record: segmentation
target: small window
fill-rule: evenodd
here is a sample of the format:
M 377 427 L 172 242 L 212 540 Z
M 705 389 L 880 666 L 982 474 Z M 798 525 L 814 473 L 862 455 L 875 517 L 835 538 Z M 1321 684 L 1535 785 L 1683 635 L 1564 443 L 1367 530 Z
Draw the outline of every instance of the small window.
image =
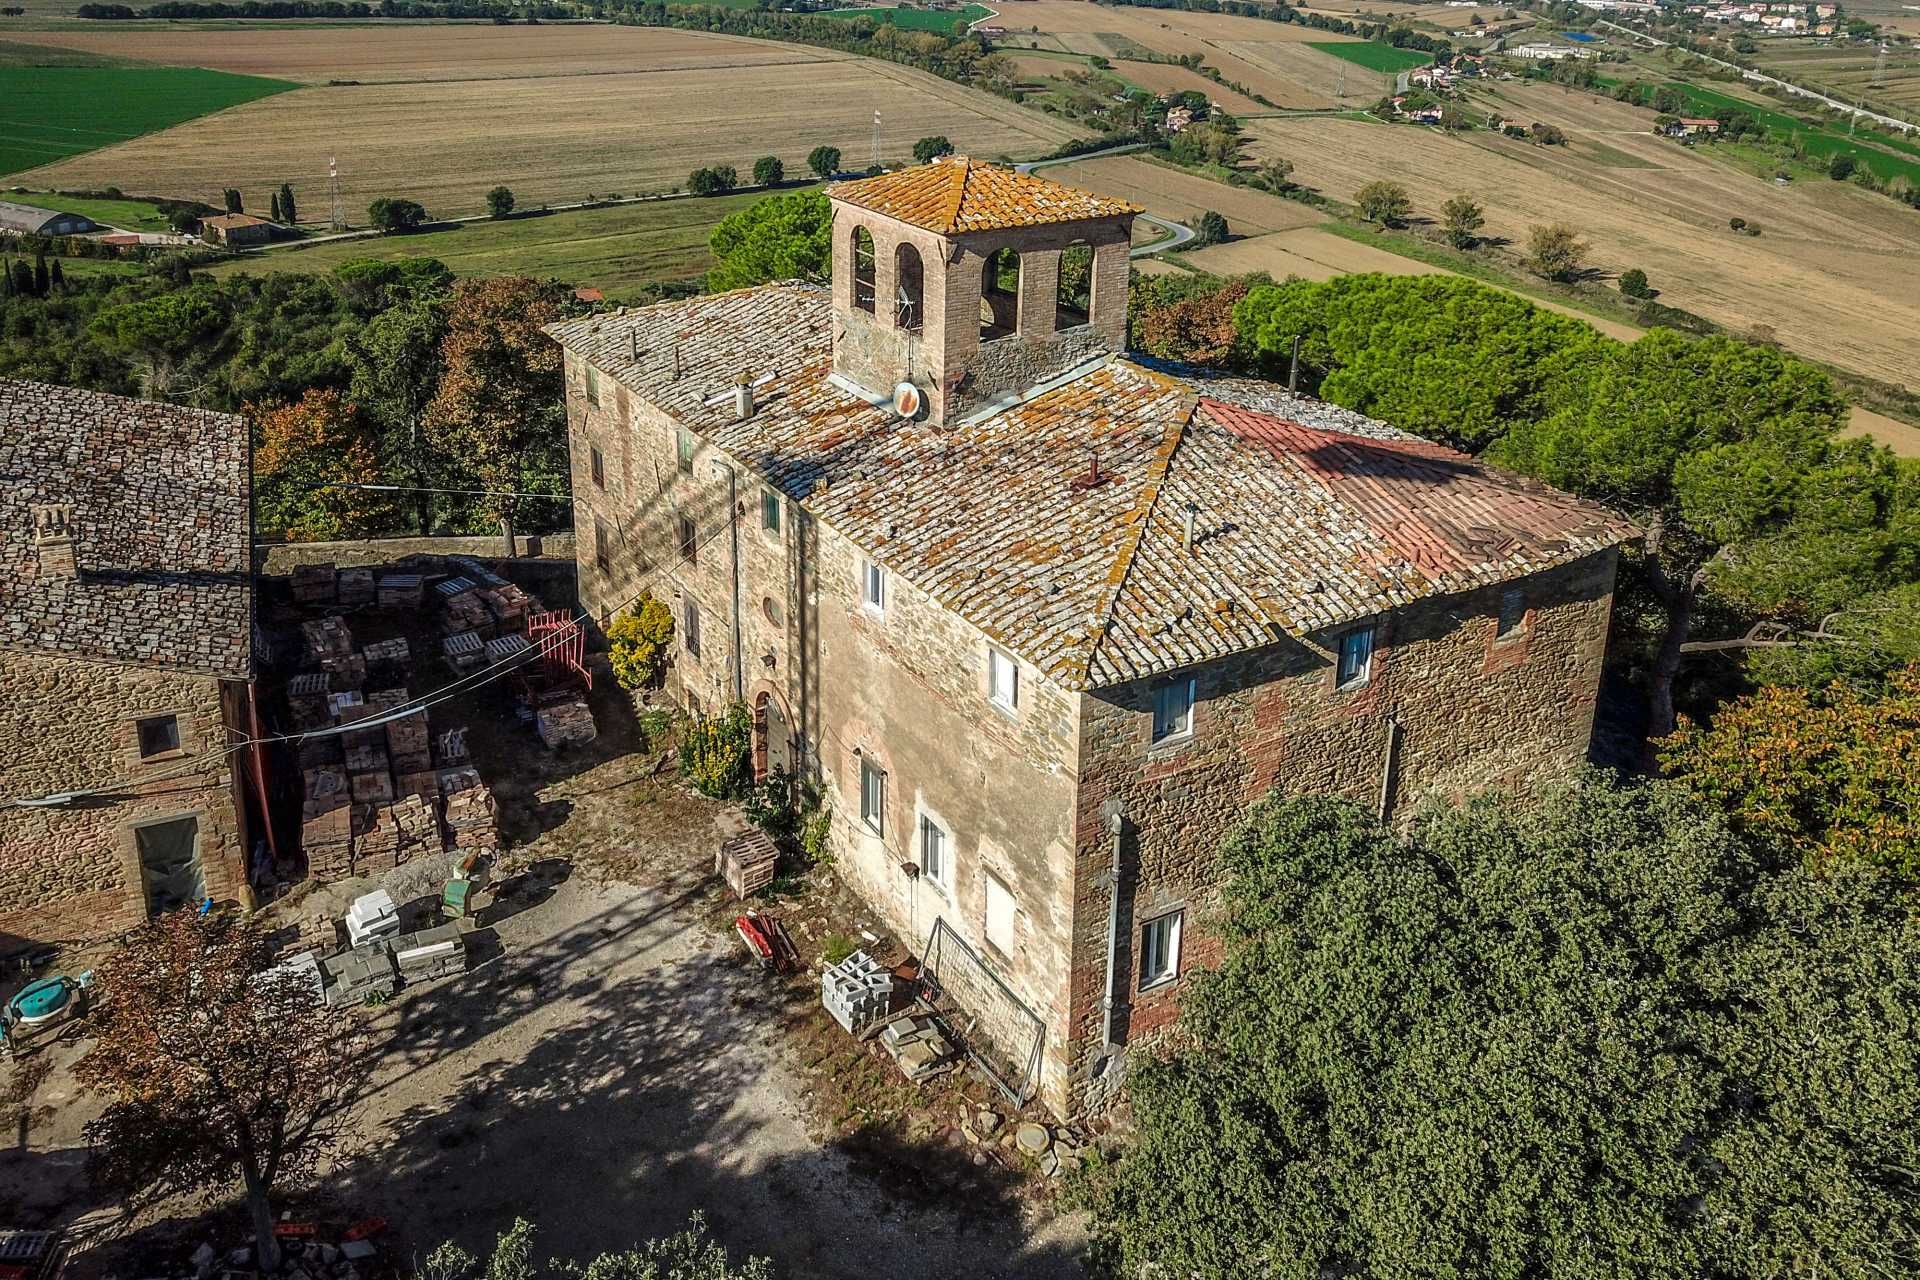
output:
M 692 433 L 680 426 L 675 426 L 677 461 L 677 469 L 680 474 L 689 476 L 693 475 L 696 440 Z
M 139 755 L 144 759 L 179 751 L 181 746 L 178 719 L 174 714 L 140 719 L 137 724 Z
M 1374 640 L 1373 627 L 1365 627 L 1347 633 L 1341 638 L 1335 688 L 1347 688 L 1364 684 L 1369 680 Z
M 1145 924 L 1141 930 L 1140 989 L 1145 990 L 1178 977 L 1180 957 L 1183 912 L 1175 911 L 1159 917 Z
M 1525 593 L 1516 587 L 1502 592 L 1497 624 L 1497 636 L 1504 638 L 1522 630 L 1525 624 L 1527 611 Z
M 608 528 L 604 522 L 596 519 L 594 523 L 594 555 L 596 567 L 604 573 L 610 569 L 610 536 Z
M 590 472 L 592 481 L 597 488 L 605 489 L 605 472 L 603 455 L 599 447 L 589 445 L 590 459 Z
M 1195 681 L 1190 678 L 1163 686 L 1156 691 L 1155 696 L 1152 741 L 1156 743 L 1189 735 L 1192 731 L 1195 694 Z
M 1015 948 L 1015 927 L 1016 905 L 1013 893 L 1001 880 L 989 873 L 985 878 L 985 933 L 987 941 L 1003 955 L 1012 955 Z
M 684 648 L 689 655 L 698 660 L 701 653 L 701 615 L 697 603 L 690 599 L 684 601 L 682 627 Z
M 698 536 L 697 523 L 691 516 L 681 515 L 677 519 L 677 533 L 679 550 L 682 559 L 691 564 L 697 562 Z
M 768 623 L 776 627 L 784 626 L 784 614 L 780 603 L 772 597 L 763 597 L 762 606 L 763 615 Z
M 868 609 L 878 613 L 884 612 L 886 600 L 886 572 L 883 567 L 870 560 L 862 560 L 862 602 Z
M 589 363 L 585 368 L 585 383 L 586 397 L 589 403 L 595 406 L 599 406 L 601 402 L 599 380 L 597 369 Z
M 995 648 L 988 648 L 988 680 L 990 701 L 1005 709 L 1012 710 L 1018 706 L 1019 686 L 1019 672 L 1017 663 L 1011 656 Z
M 923 877 L 943 889 L 950 889 L 952 880 L 949 837 L 947 832 L 931 818 L 923 815 L 920 819 L 921 870 Z
M 768 488 L 761 491 L 761 521 L 763 531 L 775 534 L 781 531 L 782 515 L 781 497 L 778 491 Z
M 861 816 L 863 824 L 874 834 L 885 837 L 886 772 L 863 757 L 861 765 Z

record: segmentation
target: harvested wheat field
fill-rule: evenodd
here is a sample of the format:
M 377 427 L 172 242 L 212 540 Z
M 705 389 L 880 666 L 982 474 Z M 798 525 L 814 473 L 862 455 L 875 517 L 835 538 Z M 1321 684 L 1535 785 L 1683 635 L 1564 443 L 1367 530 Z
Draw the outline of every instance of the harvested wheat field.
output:
M 1338 236 L 1317 227 L 1303 227 L 1230 241 L 1188 253 L 1189 261 L 1216 275 L 1234 275 L 1265 271 L 1278 280 L 1293 276 L 1320 282 L 1340 275 L 1373 272 L 1388 274 L 1443 274 L 1443 269 Z
M 1193 89 L 1203 94 L 1217 107 L 1237 116 L 1268 110 L 1263 104 L 1214 82 L 1192 70 L 1177 65 L 1129 61 L 1118 61 L 1113 64 L 1115 73 L 1131 83 L 1163 96 Z
M 1591 242 L 1590 264 L 1608 274 L 1636 266 L 1646 271 L 1663 300 L 1741 331 L 1767 325 L 1786 346 L 1851 370 L 1895 382 L 1914 381 L 1913 336 L 1920 322 L 1920 219 L 1875 194 L 1852 188 L 1820 192 L 1763 182 L 1680 146 L 1620 135 L 1609 143 L 1648 162 L 1646 167 L 1610 167 L 1594 163 L 1566 147 L 1542 147 L 1489 134 L 1447 135 L 1440 131 L 1344 120 L 1295 118 L 1249 121 L 1253 156 L 1282 155 L 1296 162 L 1295 180 L 1341 200 L 1376 178 L 1400 180 L 1411 191 L 1417 216 L 1432 217 L 1446 198 L 1463 191 L 1485 204 L 1488 235 L 1520 242 L 1532 224 L 1570 222 Z M 1732 213 L 1763 225 L 1761 237 L 1737 236 L 1727 226 Z
M 1221 212 L 1236 235 L 1255 235 L 1324 222 L 1324 216 L 1312 207 L 1245 187 L 1232 187 L 1173 168 L 1124 155 L 1046 168 L 1044 177 L 1129 200 L 1160 216 L 1185 221 L 1206 210 Z
M 650 47 L 667 66 L 652 68 L 637 43 L 627 70 L 498 78 L 499 62 L 488 55 L 483 77 L 309 87 L 29 172 L 15 180 L 52 189 L 114 186 L 156 194 L 215 200 L 223 186 L 255 191 L 291 180 L 312 216 L 322 216 L 328 156 L 338 157 L 345 214 L 356 222 L 376 196 L 418 199 L 435 217 L 480 212 L 486 189 L 505 181 L 523 206 L 675 188 L 697 167 L 728 163 L 744 175 L 758 156 L 776 154 L 797 172 L 810 148 L 825 143 L 841 147 L 850 163 L 864 163 L 871 150 L 873 112 L 882 113 L 882 156 L 902 158 L 916 138 L 939 133 L 981 156 L 1035 155 L 1072 136 L 1071 129 L 1037 112 L 898 65 L 785 45 L 695 33 L 596 27 L 600 37 L 667 37 Z M 434 28 L 442 34 L 491 29 L 520 44 L 530 65 L 553 65 L 540 48 L 547 33 L 574 47 L 572 29 Z M 783 110 L 772 104 L 800 104 L 808 110 Z M 416 68 L 434 54 L 414 54 Z
M 1920 427 L 1868 410 L 1856 407 L 1852 410 L 1846 434 L 1852 436 L 1868 436 L 1878 443 L 1888 446 L 1895 453 L 1903 457 L 1920 458 Z

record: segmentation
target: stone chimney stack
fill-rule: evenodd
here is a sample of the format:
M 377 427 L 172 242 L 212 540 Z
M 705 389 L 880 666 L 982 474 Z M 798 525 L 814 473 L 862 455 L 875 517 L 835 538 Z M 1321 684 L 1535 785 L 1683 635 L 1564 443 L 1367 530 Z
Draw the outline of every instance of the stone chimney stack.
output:
M 75 545 L 72 533 L 72 503 L 35 504 L 30 507 L 34 541 L 40 574 L 49 577 L 77 578 L 78 572 Z

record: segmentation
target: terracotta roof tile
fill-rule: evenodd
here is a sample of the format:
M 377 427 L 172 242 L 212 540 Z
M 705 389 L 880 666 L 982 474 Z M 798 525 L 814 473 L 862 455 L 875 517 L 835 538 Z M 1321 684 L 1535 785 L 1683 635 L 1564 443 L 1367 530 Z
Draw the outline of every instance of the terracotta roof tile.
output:
M 1138 214 L 1142 211 L 1132 204 L 1003 167 L 954 156 L 913 168 L 837 184 L 827 192 L 833 199 L 873 211 L 940 234 L 956 234 Z
M 1417 599 L 1527 575 L 1631 538 L 1633 527 L 1608 512 L 1356 414 L 1252 380 L 1202 378 L 1120 357 L 992 418 L 940 428 L 900 420 L 831 384 L 831 305 L 826 293 L 810 286 L 778 285 L 564 322 L 548 329 L 559 341 L 802 503 L 813 516 L 1069 689 L 1098 687 L 1176 669 L 1362 618 Z M 743 370 L 772 375 L 756 391 L 758 411 L 744 422 L 713 400 Z M 1186 546 L 1185 511 L 1194 508 L 1195 539 Z M 1085 484 L 1097 456 L 1099 483 Z

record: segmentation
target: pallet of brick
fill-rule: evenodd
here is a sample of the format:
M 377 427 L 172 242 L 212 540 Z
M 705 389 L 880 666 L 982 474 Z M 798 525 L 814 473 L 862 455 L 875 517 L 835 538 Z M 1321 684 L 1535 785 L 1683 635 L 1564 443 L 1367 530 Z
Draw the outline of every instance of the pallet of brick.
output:
M 317 665 L 351 656 L 354 649 L 351 632 L 343 618 L 338 615 L 328 615 L 321 618 L 303 621 L 300 626 L 304 656 L 308 665 Z
M 482 783 L 477 769 L 469 764 L 456 767 L 444 768 L 439 771 L 439 789 L 442 797 L 450 797 L 460 792 L 481 787 Z
M 340 569 L 337 580 L 338 603 L 345 609 L 373 604 L 375 597 L 375 582 L 372 570 L 364 568 Z
M 396 804 L 410 797 L 419 797 L 429 805 L 437 801 L 440 794 L 438 773 L 430 768 L 412 772 L 395 772 Z
M 417 773 L 433 767 L 433 738 L 427 729 L 427 712 L 417 711 L 411 715 L 387 721 L 387 757 L 395 773 Z
M 763 889 L 774 881 L 779 855 L 778 848 L 770 837 L 758 828 L 752 828 L 723 842 L 716 854 L 715 868 L 739 899 L 744 899 Z
M 309 804 L 318 801 L 329 801 L 348 794 L 350 788 L 346 772 L 338 766 L 320 766 L 303 770 L 303 802 Z
M 297 763 L 303 773 L 308 770 L 326 767 L 342 767 L 344 757 L 342 740 L 339 735 L 330 734 L 302 739 L 295 749 Z
M 336 566 L 331 563 L 295 566 L 290 575 L 292 595 L 296 603 L 305 606 L 321 606 L 332 605 L 336 600 Z
M 495 635 L 496 625 L 493 615 L 476 591 L 471 590 L 446 600 L 441 630 L 448 635 L 469 631 L 479 634 L 483 640 Z
M 345 793 L 322 800 L 309 800 L 305 808 L 302 830 L 302 850 L 307 860 L 309 874 L 321 881 L 343 878 L 351 873 L 351 809 Z
M 454 848 L 469 851 L 490 851 L 498 849 L 497 812 L 492 793 L 483 786 L 462 789 L 447 797 L 444 820 Z
M 597 737 L 597 729 L 590 709 L 584 701 L 574 700 L 541 708 L 536 714 L 536 729 L 541 741 L 552 751 L 565 746 L 589 743 Z
M 409 643 L 403 636 L 368 644 L 361 650 L 360 655 L 367 667 L 370 682 L 377 686 L 404 685 L 411 668 L 411 655 Z
M 375 771 L 350 773 L 352 796 L 356 804 L 391 804 L 395 796 L 392 775 L 383 767 Z
M 423 575 L 407 573 L 391 573 L 380 576 L 377 585 L 377 604 L 382 609 L 399 609 L 418 610 L 423 602 L 424 580 Z
M 376 713 L 387 711 L 404 706 L 412 699 L 410 693 L 404 684 L 370 690 L 365 694 L 366 705 L 375 709 Z
M 458 672 L 465 673 L 478 669 L 484 658 L 484 642 L 478 633 L 471 631 L 463 631 L 447 635 L 442 642 L 442 653 L 447 663 Z
M 391 813 L 390 805 L 379 803 L 356 803 L 352 808 L 353 854 L 356 874 L 368 875 L 392 869 L 399 842 L 397 825 Z M 367 869 L 369 864 L 379 864 L 384 859 L 384 868 Z
M 348 744 L 344 752 L 345 768 L 349 774 L 353 774 L 388 771 L 390 766 L 383 732 L 379 729 L 361 731 L 376 735 L 373 740 L 354 742 L 354 735 L 348 735 Z
M 525 631 L 528 611 L 528 598 L 522 590 L 510 582 L 496 587 L 484 587 L 476 593 L 488 609 L 501 633 Z
M 403 862 L 411 857 L 437 851 L 441 846 L 440 826 L 434 798 L 414 791 L 403 795 L 389 810 L 394 825 L 398 860 Z
M 357 652 L 345 656 L 322 659 L 319 665 L 328 675 L 333 688 L 344 690 L 359 690 L 365 686 L 367 669 L 365 659 Z
M 290 712 L 296 727 L 304 730 L 322 727 L 332 723 L 328 706 L 329 678 L 325 672 L 294 675 L 288 683 L 287 694 Z

